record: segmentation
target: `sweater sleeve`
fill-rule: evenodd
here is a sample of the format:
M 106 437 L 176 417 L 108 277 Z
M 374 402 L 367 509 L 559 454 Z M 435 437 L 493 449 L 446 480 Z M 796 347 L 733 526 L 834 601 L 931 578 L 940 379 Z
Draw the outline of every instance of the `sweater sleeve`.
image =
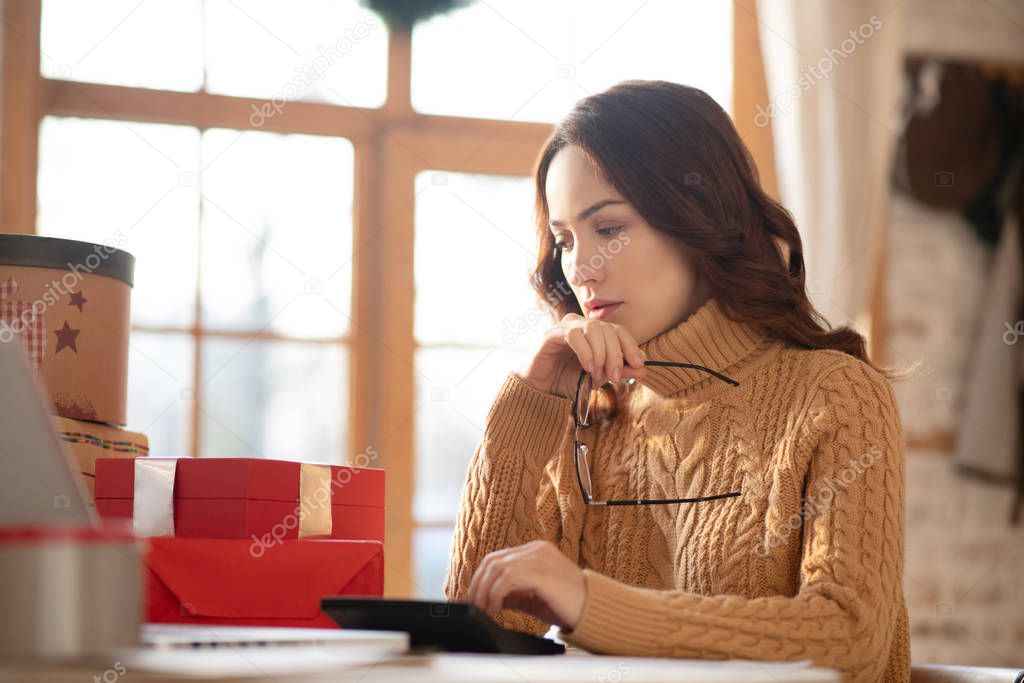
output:
M 450 600 L 466 600 L 470 583 L 476 569 L 487 553 L 540 539 L 555 542 L 569 556 L 575 547 L 562 543 L 561 515 L 551 463 L 556 465 L 560 451 L 568 448 L 571 437 L 571 400 L 535 389 L 513 372 L 507 376 L 490 409 L 485 422 L 484 435 L 471 460 L 463 489 L 445 581 L 445 595 Z M 494 620 L 506 627 L 541 635 L 550 627 L 539 620 L 516 610 L 501 610 Z
M 657 590 L 628 585 L 585 569 L 587 593 L 581 619 L 573 631 L 560 630 L 561 638 L 587 650 L 620 655 L 643 655 L 714 659 L 811 660 L 817 665 L 836 668 L 855 680 L 878 680 L 885 671 L 903 608 L 901 587 L 904 539 L 904 459 L 900 420 L 890 384 L 867 365 L 848 361 L 826 373 L 815 395 L 810 460 L 806 470 L 799 589 L 797 595 L 750 598 L 734 595 L 702 595 L 674 590 Z

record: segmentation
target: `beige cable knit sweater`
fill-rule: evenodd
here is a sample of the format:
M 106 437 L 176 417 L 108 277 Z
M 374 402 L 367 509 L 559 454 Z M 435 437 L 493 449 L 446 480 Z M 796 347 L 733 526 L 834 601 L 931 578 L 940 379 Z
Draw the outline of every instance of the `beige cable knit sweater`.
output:
M 739 490 L 741 496 L 693 504 L 605 508 L 583 506 L 573 467 L 571 401 L 530 387 L 515 373 L 508 374 L 487 416 L 484 437 L 470 462 L 444 589 L 449 600 L 465 600 L 474 570 L 488 552 L 538 539 L 549 539 L 584 570 L 587 592 L 582 618 L 573 632 L 559 631 L 565 641 L 595 652 L 624 655 L 717 659 L 803 660 L 841 670 L 848 681 L 908 681 L 910 662 L 908 619 L 901 585 L 904 549 L 904 457 L 899 416 L 890 383 L 864 363 L 842 352 L 797 350 L 725 316 L 712 299 L 682 323 L 641 345 L 648 359 L 700 363 L 740 381 L 735 388 L 695 370 L 649 366 L 644 380 L 619 384 L 619 412 L 612 420 L 583 431 L 590 447 L 594 494 L 597 499 L 692 497 Z M 549 626 L 518 611 L 502 610 L 496 620 L 509 627 L 542 635 Z

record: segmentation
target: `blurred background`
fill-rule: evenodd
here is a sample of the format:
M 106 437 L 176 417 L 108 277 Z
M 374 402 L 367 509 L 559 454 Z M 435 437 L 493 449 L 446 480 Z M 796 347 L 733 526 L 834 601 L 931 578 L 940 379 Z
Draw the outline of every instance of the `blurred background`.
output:
M 920 363 L 915 378 L 896 385 L 907 443 L 907 590 L 915 661 L 1021 666 L 1024 643 L 1024 531 L 1021 524 L 1024 321 L 1020 227 L 1024 109 L 1024 4 L 1016 0 L 761 0 L 580 2 L 296 0 L 3 0 L 0 166 L 1 230 L 117 244 L 138 257 L 132 305 L 129 428 L 149 434 L 152 455 L 282 458 L 342 464 L 368 452 L 388 473 L 387 595 L 439 597 L 461 488 L 490 403 L 505 374 L 523 364 L 551 322 L 527 283 L 534 248 L 532 166 L 553 125 L 579 99 L 627 79 L 666 79 L 702 88 L 729 112 L 755 157 L 764 186 L 793 213 L 804 239 L 810 297 L 832 324 L 853 324 L 868 336 L 873 359 L 902 367 Z

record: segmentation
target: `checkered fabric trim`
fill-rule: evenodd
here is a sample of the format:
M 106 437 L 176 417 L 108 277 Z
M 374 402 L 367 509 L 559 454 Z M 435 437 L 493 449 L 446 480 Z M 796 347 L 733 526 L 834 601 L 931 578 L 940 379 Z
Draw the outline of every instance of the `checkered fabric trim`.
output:
M 20 338 L 23 346 L 34 368 L 38 371 L 42 364 L 45 357 L 47 338 L 46 326 L 44 317 L 33 312 L 33 302 L 15 300 L 11 298 L 17 293 L 19 286 L 15 278 L 9 278 L 0 284 L 0 326 L 5 326 Z

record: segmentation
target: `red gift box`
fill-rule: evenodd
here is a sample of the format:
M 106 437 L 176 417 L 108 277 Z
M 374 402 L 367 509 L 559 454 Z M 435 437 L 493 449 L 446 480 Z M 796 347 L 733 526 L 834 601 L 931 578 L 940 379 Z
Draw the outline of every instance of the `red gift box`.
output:
M 321 613 L 320 598 L 339 595 L 378 597 L 383 596 L 383 546 L 380 542 L 324 539 L 281 542 L 267 547 L 244 539 L 204 539 L 153 537 L 146 557 L 148 593 L 147 622 L 229 625 L 337 628 L 335 622 Z
M 282 460 L 236 458 L 183 458 L 176 461 L 173 483 L 173 524 L 175 537 L 263 539 L 264 544 L 310 536 L 363 540 L 384 541 L 385 513 L 385 474 L 383 469 L 340 466 L 329 466 L 330 480 L 326 491 L 302 492 L 303 471 L 327 472 L 329 467 Z M 95 491 L 97 510 L 103 518 L 132 518 L 135 492 L 135 463 L 133 459 L 102 459 L 97 459 Z

